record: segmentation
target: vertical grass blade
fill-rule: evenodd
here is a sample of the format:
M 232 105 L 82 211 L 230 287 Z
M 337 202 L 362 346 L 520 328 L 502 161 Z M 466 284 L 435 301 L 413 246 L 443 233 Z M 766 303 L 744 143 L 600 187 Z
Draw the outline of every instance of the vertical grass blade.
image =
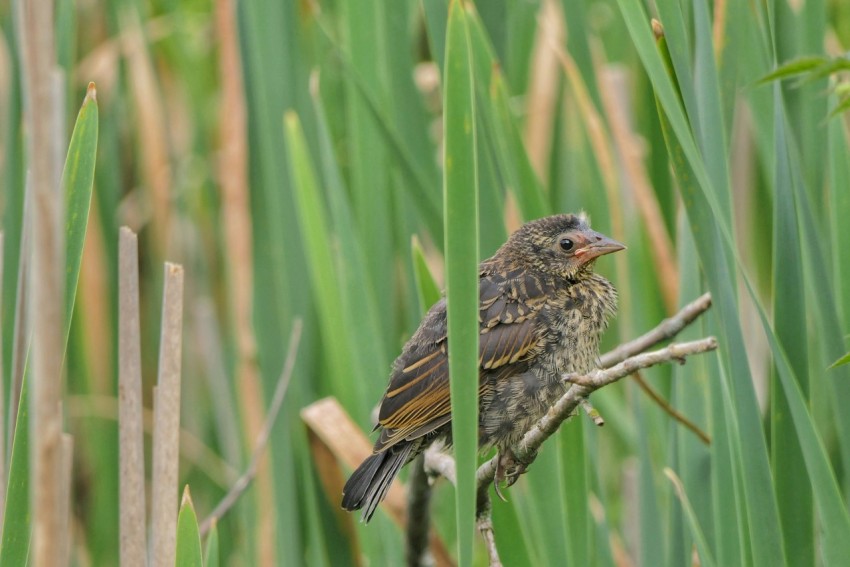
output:
M 154 396 L 153 468 L 151 516 L 152 527 L 151 544 L 153 565 L 158 566 L 169 566 L 174 564 L 176 538 L 180 415 L 183 291 L 183 267 L 176 264 L 166 263 L 163 302 L 158 381 Z
M 478 185 L 475 104 L 471 49 L 466 11 L 459 0 L 453 0 L 449 10 L 446 44 L 446 62 L 444 74 L 444 137 L 445 141 L 444 178 L 446 273 L 449 361 L 451 389 L 452 431 L 457 468 L 456 503 L 459 566 L 464 567 L 472 564 L 475 510 L 475 480 L 478 428 L 478 232 Z
M 322 340 L 325 345 L 333 345 L 327 363 L 331 374 L 329 381 L 338 397 L 344 402 L 358 409 L 357 414 L 362 416 L 368 413 L 365 392 L 351 376 L 361 373 L 363 368 L 356 363 L 357 353 L 352 344 L 351 326 L 340 289 L 337 285 L 339 275 L 333 253 L 332 233 L 324 208 L 322 197 L 299 118 L 295 113 L 289 112 L 285 115 L 284 122 L 289 160 L 292 167 L 292 179 L 295 191 L 298 221 L 307 252 L 309 275 L 320 323 Z
M 798 379 L 804 396 L 808 397 L 808 371 L 806 295 L 804 289 L 801 240 L 796 214 L 795 181 L 790 168 L 782 97 L 778 83 L 775 88 L 775 183 L 773 241 L 773 312 L 776 337 L 783 347 Z M 774 376 L 771 392 L 771 431 L 772 439 L 771 456 L 786 555 L 791 565 L 814 564 L 815 554 L 812 494 L 801 447 L 794 432 L 795 426 L 789 412 L 788 402 L 778 377 Z
M 192 501 L 188 485 L 186 485 L 183 494 L 177 522 L 176 549 L 176 558 L 175 565 L 181 567 L 204 567 L 203 559 L 197 518 Z
M 421 245 L 415 235 L 412 240 L 411 249 L 413 262 L 413 266 L 418 298 L 418 303 L 422 314 L 426 313 L 428 309 L 440 299 L 440 290 L 427 264 L 424 252 Z
M 26 565 L 31 533 L 29 498 L 29 420 L 28 387 L 29 379 L 23 381 L 13 445 L 12 444 L 4 515 L 5 519 L 0 544 L 0 567 L 15 567 Z
M 672 470 L 668 468 L 664 472 L 673 484 L 684 509 L 687 520 L 698 551 L 701 565 L 705 567 L 712 567 L 716 564 L 714 560 L 696 514 L 688 498 L 681 480 Z
M 138 247 L 136 235 L 128 227 L 121 227 L 119 239 L 119 374 L 118 391 L 119 413 L 119 538 L 121 564 L 127 567 L 144 567 L 147 563 L 147 554 L 145 516 L 145 479 L 142 412 L 142 383 L 138 264 Z
M 80 267 L 88 222 L 93 185 L 97 150 L 99 114 L 94 83 L 90 83 L 76 121 L 71 138 L 63 173 L 63 182 L 67 207 L 65 228 L 66 236 L 66 246 L 65 267 L 66 271 L 65 304 L 66 308 L 64 341 L 67 343 L 79 277 Z
M 214 519 L 209 531 L 204 551 L 204 558 L 203 563 L 205 567 L 219 567 L 220 561 L 219 539 L 218 532 L 217 523 Z

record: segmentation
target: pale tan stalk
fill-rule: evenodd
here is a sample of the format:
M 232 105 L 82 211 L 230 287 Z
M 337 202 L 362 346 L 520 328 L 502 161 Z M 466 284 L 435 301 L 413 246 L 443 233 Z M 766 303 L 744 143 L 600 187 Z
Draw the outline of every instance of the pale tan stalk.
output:
M 143 429 L 142 420 L 142 385 L 138 259 L 137 236 L 127 227 L 122 227 L 120 231 L 118 276 L 119 280 L 119 369 L 118 386 L 119 438 L 119 536 L 121 565 L 125 567 L 143 567 L 147 565 L 147 550 L 145 520 L 145 495 Z
M 183 267 L 166 262 L 163 302 L 158 381 L 154 393 L 153 477 L 152 488 L 151 536 L 152 564 L 156 567 L 170 567 L 174 565 L 176 549 L 176 538 L 179 450 L 180 404 L 182 338 Z

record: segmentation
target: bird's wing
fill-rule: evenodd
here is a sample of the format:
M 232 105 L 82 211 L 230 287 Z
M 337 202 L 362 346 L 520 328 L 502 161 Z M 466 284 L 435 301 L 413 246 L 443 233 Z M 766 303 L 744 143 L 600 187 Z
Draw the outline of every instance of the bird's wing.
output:
M 374 450 L 381 451 L 401 441 L 419 438 L 450 421 L 451 415 L 446 330 L 446 307 L 443 299 L 429 311 L 416 334 L 396 361 L 390 382 L 380 407 L 378 427 L 382 430 Z M 494 380 L 503 379 L 522 371 L 527 367 L 526 361 L 541 344 L 538 315 L 546 299 L 545 287 L 538 279 L 522 270 L 504 274 L 482 272 L 479 282 L 480 303 L 479 312 L 480 336 L 479 345 L 480 395 L 484 395 Z

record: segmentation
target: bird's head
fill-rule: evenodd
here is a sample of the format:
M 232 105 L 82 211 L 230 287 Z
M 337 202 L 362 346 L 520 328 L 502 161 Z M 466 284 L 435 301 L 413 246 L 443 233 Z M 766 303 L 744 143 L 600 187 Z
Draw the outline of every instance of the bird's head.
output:
M 584 213 L 576 214 L 563 214 L 546 217 L 525 224 L 512 235 L 497 255 L 502 256 L 514 264 L 524 264 L 535 270 L 571 280 L 578 280 L 592 273 L 592 268 L 595 261 L 600 256 L 625 249 L 624 245 L 590 228 L 589 220 Z

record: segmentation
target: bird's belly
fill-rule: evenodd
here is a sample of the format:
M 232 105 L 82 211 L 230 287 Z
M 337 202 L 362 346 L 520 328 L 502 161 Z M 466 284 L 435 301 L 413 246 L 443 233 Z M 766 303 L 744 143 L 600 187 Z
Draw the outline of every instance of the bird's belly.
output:
M 588 371 L 597 366 L 599 337 L 604 323 L 582 315 L 578 309 L 566 314 L 553 330 L 552 341 L 537 358 L 527 371 L 495 383 L 487 400 L 482 400 L 480 420 L 480 444 L 482 448 L 515 446 L 519 441 L 568 389 L 569 384 L 564 383 L 562 378 L 565 373 Z
M 480 420 L 480 444 L 483 448 L 496 447 L 506 447 L 515 445 L 521 438 L 548 410 L 566 391 L 567 385 L 560 380 L 543 379 L 534 368 L 527 372 L 503 381 L 496 386 L 488 403 L 483 404 Z

